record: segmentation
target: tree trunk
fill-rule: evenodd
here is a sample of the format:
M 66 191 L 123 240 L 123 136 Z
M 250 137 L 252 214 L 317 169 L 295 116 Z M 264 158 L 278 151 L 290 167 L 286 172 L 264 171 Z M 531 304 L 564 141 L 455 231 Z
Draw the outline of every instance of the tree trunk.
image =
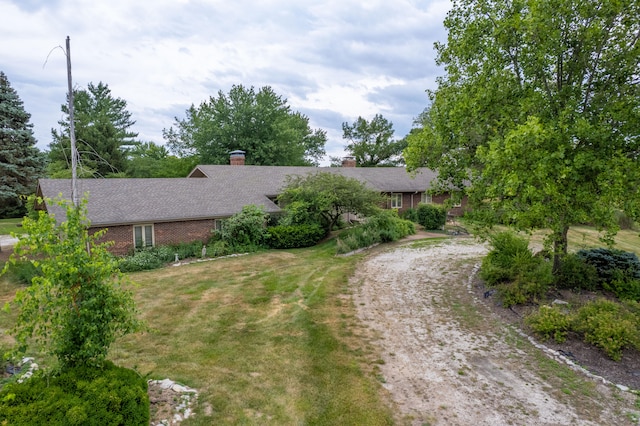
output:
M 569 225 L 563 225 L 561 230 L 554 232 L 554 237 L 553 235 L 554 243 L 553 271 L 553 275 L 557 275 L 560 273 L 561 263 L 561 259 L 567 254 L 568 244 L 568 235 Z

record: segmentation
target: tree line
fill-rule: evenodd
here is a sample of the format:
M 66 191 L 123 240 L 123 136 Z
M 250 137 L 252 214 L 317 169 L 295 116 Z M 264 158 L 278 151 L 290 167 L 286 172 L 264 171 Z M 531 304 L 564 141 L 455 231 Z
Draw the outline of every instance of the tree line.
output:
M 102 178 L 123 177 L 140 178 L 163 177 L 183 177 L 198 164 L 227 164 L 230 151 L 241 150 L 247 152 L 246 165 L 317 166 L 325 155 L 326 131 L 311 128 L 308 117 L 290 107 L 285 99 L 268 86 L 257 89 L 235 84 L 228 93 L 219 92 L 197 106 L 192 105 L 186 110 L 184 118 L 175 118 L 174 126 L 163 130 L 164 144 L 140 140 L 134 129 L 136 123 L 124 99 L 114 96 L 106 83 L 88 83 L 87 89 L 74 89 L 74 123 L 79 159 L 77 173 L 81 178 Z M 71 178 L 71 168 L 68 103 L 62 104 L 63 118 L 58 122 L 59 128 L 51 130 L 51 140 L 46 153 L 37 149 L 30 119 L 16 91 L 12 88 L 6 75 L 0 72 L 2 143 L 0 147 L 0 170 L 4 171 L 0 187 L 0 218 L 24 214 L 23 196 L 33 192 L 38 177 Z M 401 153 L 406 144 L 403 140 L 394 140 L 393 123 L 378 114 L 370 122 L 360 116 L 353 124 L 342 124 L 347 152 L 355 157 L 360 167 L 393 166 L 402 163 Z M 340 158 L 331 158 L 332 165 L 339 165 Z

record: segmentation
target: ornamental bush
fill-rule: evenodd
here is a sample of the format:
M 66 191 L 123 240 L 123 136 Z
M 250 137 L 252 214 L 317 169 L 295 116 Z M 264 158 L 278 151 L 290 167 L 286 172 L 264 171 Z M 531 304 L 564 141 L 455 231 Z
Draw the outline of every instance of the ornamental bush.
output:
M 567 333 L 570 329 L 571 319 L 569 315 L 556 306 L 542 305 L 538 311 L 531 314 L 525 318 L 525 323 L 535 332 L 547 340 L 552 338 L 558 343 L 562 343 L 566 341 Z
M 585 342 L 591 343 L 600 348 L 613 360 L 620 361 L 622 354 L 622 350 L 626 347 L 634 347 L 640 350 L 640 318 L 622 304 L 603 299 L 599 299 L 588 303 L 579 309 L 573 320 L 572 328 L 583 335 Z
M 638 257 L 635 253 L 615 249 L 603 248 L 596 248 L 592 249 L 582 249 L 575 254 L 586 263 L 595 266 L 600 282 L 611 282 L 614 278 L 618 278 L 615 271 L 621 272 L 627 277 L 634 279 L 640 279 L 640 261 Z
M 272 248 L 279 249 L 294 248 L 311 247 L 319 242 L 325 234 L 325 230 L 318 224 L 314 225 L 308 224 L 303 224 L 299 225 L 280 225 L 267 228 L 267 243 Z
M 427 230 L 438 230 L 443 228 L 446 223 L 447 211 L 445 207 L 441 205 L 431 204 L 420 204 L 417 210 L 418 222 L 421 225 Z
M 69 368 L 51 376 L 35 376 L 21 383 L 14 382 L 6 384 L 0 392 L 0 424 L 20 425 L 81 425 L 85 426 L 120 425 L 145 425 L 149 423 L 150 414 L 146 380 L 134 371 L 116 366 L 106 361 L 101 368 L 97 368 L 82 366 Z

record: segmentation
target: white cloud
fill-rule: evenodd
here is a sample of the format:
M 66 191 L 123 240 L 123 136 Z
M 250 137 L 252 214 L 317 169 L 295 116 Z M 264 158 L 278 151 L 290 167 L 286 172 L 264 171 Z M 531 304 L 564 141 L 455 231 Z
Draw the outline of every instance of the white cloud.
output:
M 0 69 L 5 72 L 30 113 L 40 148 L 45 148 L 50 141 L 50 130 L 61 117 L 60 106 L 67 96 L 65 54 L 55 46 L 63 46 L 67 35 L 71 36 L 71 54 L 75 86 L 85 88 L 90 81 L 108 83 L 113 95 L 127 101 L 141 139 L 162 143 L 162 129 L 172 126 L 175 115 L 181 116 L 189 105 L 198 104 L 220 91 L 227 92 L 232 84 L 260 87 L 268 85 L 288 100 L 291 107 L 308 115 L 312 125 L 327 130 L 330 140 L 326 150 L 334 155 L 342 147 L 341 122 L 381 113 L 394 122 L 398 138 L 407 133 L 413 119 L 426 105 L 425 89 L 434 87 L 436 75 L 441 73 L 434 63 L 433 43 L 446 37 L 442 23 L 451 2 L 439 0 L 360 1 L 354 0 L 306 1 L 293 0 L 235 1 L 161 0 L 149 3 L 126 0 L 54 0 L 46 3 L 33 0 L 0 0 L 3 19 L 0 36 L 5 42 L 0 45 Z

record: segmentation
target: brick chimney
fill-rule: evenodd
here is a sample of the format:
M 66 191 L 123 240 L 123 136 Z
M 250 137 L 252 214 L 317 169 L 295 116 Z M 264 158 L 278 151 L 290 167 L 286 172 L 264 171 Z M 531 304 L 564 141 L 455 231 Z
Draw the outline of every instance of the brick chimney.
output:
M 343 157 L 342 163 L 342 167 L 356 167 L 356 160 L 354 156 L 345 156 L 347 157 Z
M 230 165 L 241 165 L 239 166 L 245 165 L 245 151 L 240 150 L 237 150 L 230 152 Z

